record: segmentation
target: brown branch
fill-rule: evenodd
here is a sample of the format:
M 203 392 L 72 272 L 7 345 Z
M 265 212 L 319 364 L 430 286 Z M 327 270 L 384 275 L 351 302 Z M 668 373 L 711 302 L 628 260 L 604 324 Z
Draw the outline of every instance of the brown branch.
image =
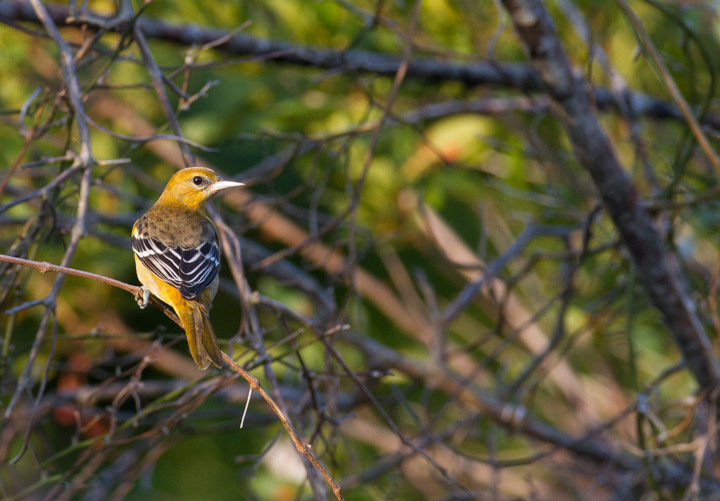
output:
M 208 44 L 227 37 L 227 42 L 213 49 L 232 56 L 255 56 L 271 59 L 278 63 L 307 66 L 325 70 L 341 70 L 395 77 L 401 63 L 401 58 L 392 55 L 360 50 L 347 50 L 343 51 L 258 38 L 247 35 L 239 34 L 229 37 L 230 31 L 192 25 L 180 25 L 149 18 L 141 18 L 136 21 L 146 39 L 157 39 L 187 46 Z M 516 89 L 525 92 L 541 92 L 545 90 L 543 82 L 533 68 L 524 64 L 493 62 L 476 62 L 468 64 L 438 59 L 416 58 L 408 65 L 406 78 L 410 80 L 441 81 L 456 81 L 468 86 L 487 86 Z M 635 117 L 644 116 L 657 119 L 683 120 L 683 115 L 675 104 L 638 92 L 621 92 L 619 103 L 617 91 L 604 87 L 595 87 L 593 100 L 600 110 L 616 110 L 625 111 Z M 122 32 L 127 29 L 126 22 L 120 22 L 115 18 L 88 13 L 78 19 L 69 8 L 61 5 L 48 5 L 47 10 L 57 26 L 84 26 L 93 31 L 103 30 L 117 32 Z M 38 18 L 23 0 L 0 0 L 0 21 L 9 24 L 20 22 L 38 23 Z M 716 129 L 720 128 L 720 116 L 709 114 L 701 122 Z
M 320 472 L 325 478 L 330 485 L 338 500 L 343 500 L 340 487 L 333 479 L 312 453 L 309 446 L 301 441 L 294 432 L 288 420 L 279 407 L 274 401 L 260 385 L 257 379 L 242 368 L 230 357 L 226 353 L 222 352 L 223 359 L 230 368 L 242 376 L 248 383 L 252 389 L 258 391 L 281 421 L 294 443 L 298 452 L 304 455 Z
M 580 162 L 590 174 L 602 200 L 630 254 L 652 303 L 660 312 L 676 343 L 682 352 L 688 367 L 701 387 L 705 389 L 716 386 L 720 379 L 720 367 L 704 330 L 680 282 L 679 271 L 670 262 L 665 252 L 661 238 L 625 171 L 617 158 L 615 150 L 593 112 L 582 82 L 575 78 L 567 56 L 558 37 L 553 20 L 539 0 L 502 0 L 536 70 L 542 79 L 550 95 L 560 108 L 559 117 Z
M 208 211 L 218 230 L 223 250 L 240 297 L 240 305 L 242 309 L 242 320 L 240 330 L 246 332 L 253 348 L 261 361 L 265 376 L 271 387 L 281 414 L 287 418 L 286 428 L 293 429 L 293 425 L 289 418 L 287 408 L 280 392 L 277 378 L 271 364 L 271 358 L 267 356 L 267 352 L 262 331 L 255 306 L 251 301 L 252 291 L 244 273 L 240 242 L 238 237 L 226 224 L 219 213 L 214 207 L 210 206 Z M 313 467 L 313 463 L 305 456 L 302 461 L 306 472 L 308 481 L 317 501 L 326 499 L 325 492 L 320 479 Z
M 142 288 L 107 277 L 88 272 L 46 262 L 41 262 L 0 254 L 0 262 L 6 262 L 36 269 L 42 273 L 53 272 L 76 276 L 93 280 L 127 291 L 136 296 Z M 160 309 L 171 319 L 181 327 L 183 327 L 182 323 L 174 312 L 168 308 L 157 298 L 150 296 L 150 302 Z
M 667 88 L 673 100 L 679 108 L 695 139 L 705 153 L 710 162 L 718 173 L 720 173 L 720 159 L 713 149 L 691 109 L 671 75 L 667 66 L 647 31 L 638 17 L 624 0 L 616 0 L 621 9 L 624 13 L 641 41 L 643 46 L 657 67 L 663 82 Z

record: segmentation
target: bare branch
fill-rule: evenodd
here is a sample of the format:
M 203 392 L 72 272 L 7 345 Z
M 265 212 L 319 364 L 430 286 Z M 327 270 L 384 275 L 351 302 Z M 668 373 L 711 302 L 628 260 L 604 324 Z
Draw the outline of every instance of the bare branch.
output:
M 93 280 L 124 290 L 136 296 L 140 293 L 141 287 L 128 284 L 111 278 L 85 271 L 74 269 L 45 262 L 39 262 L 21 258 L 0 254 L 0 262 L 6 262 L 36 269 L 42 273 L 53 272 L 76 276 Z M 174 312 L 166 307 L 161 301 L 154 297 L 150 297 L 150 302 L 161 310 L 170 318 L 182 327 L 182 325 Z M 42 304 L 47 303 L 47 298 L 36 304 Z
M 270 56 L 274 62 L 315 67 L 320 69 L 346 71 L 391 76 L 396 74 L 401 63 L 400 57 L 358 50 L 338 51 L 256 38 L 248 35 L 235 35 L 214 49 L 232 55 Z M 488 86 L 513 88 L 525 92 L 544 91 L 544 84 L 536 72 L 530 67 L 521 64 L 496 62 L 464 64 L 432 59 L 414 59 L 408 66 L 406 78 L 430 81 L 455 81 L 470 86 Z M 140 18 L 137 24 L 146 38 L 164 40 L 188 46 L 212 44 L 218 40 L 224 40 L 232 32 L 193 25 L 177 25 L 147 18 Z M 673 104 L 638 92 L 625 92 L 622 96 L 626 108 L 634 116 L 645 116 L 658 119 L 683 120 L 682 112 Z M 72 16 L 66 7 L 50 4 L 47 9 L 58 26 L 85 26 L 95 30 L 123 31 L 124 24 L 112 24 L 113 18 L 95 15 L 79 19 Z M 0 22 L 38 22 L 37 18 L 23 0 L 0 0 Z M 596 87 L 594 101 L 600 110 L 617 110 L 618 106 L 615 91 L 602 87 Z M 703 124 L 720 129 L 720 117 L 709 114 L 703 118 Z
M 685 295 L 678 270 L 672 268 L 664 250 L 660 236 L 633 186 L 619 162 L 614 149 L 590 107 L 581 83 L 575 78 L 563 48 L 558 38 L 552 19 L 539 0 L 502 0 L 536 70 L 545 84 L 550 95 L 565 112 L 560 117 L 580 162 L 589 172 L 604 204 L 632 256 L 648 295 L 663 317 L 676 343 L 682 351 L 689 368 L 702 388 L 715 387 L 720 379 L 720 366 L 689 298 Z

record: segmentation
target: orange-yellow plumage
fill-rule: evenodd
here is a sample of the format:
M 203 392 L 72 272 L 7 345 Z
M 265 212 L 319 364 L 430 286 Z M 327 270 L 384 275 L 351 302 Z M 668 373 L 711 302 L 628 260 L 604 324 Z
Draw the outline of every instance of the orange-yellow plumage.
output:
M 218 271 L 220 262 L 220 254 L 215 227 L 205 212 L 205 204 L 218 191 L 243 184 L 219 177 L 211 169 L 197 167 L 180 170 L 171 178 L 161 196 L 152 208 L 134 224 L 132 234 L 132 245 L 135 256 L 137 274 L 145 292 L 141 307 L 147 302 L 147 294 L 151 293 L 172 307 L 184 325 L 191 354 L 199 368 L 206 369 L 211 364 L 221 368 L 222 357 L 208 314 L 219 285 Z

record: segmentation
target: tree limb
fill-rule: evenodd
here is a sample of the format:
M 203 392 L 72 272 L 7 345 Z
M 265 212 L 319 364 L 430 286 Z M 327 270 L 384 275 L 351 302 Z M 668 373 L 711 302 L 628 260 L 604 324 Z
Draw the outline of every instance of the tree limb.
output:
M 259 38 L 243 34 L 230 35 L 229 31 L 195 25 L 184 25 L 168 23 L 157 19 L 142 17 L 135 22 L 146 39 L 157 39 L 187 46 L 209 44 L 227 37 L 227 42 L 213 48 L 219 52 L 235 56 L 255 56 L 270 59 L 278 63 L 313 67 L 326 70 L 340 70 L 394 77 L 402 62 L 400 56 L 360 50 L 343 51 Z M 516 63 L 476 62 L 468 64 L 432 58 L 414 58 L 408 65 L 405 78 L 411 80 L 440 81 L 456 81 L 469 86 L 486 86 L 516 89 L 523 92 L 544 92 L 544 84 L 541 78 L 531 66 Z M 623 94 L 624 103 L 619 103 L 612 89 L 598 86 L 594 88 L 594 101 L 598 108 L 604 111 L 624 109 L 634 116 L 661 119 L 683 120 L 683 115 L 675 104 L 640 92 L 627 92 Z M 46 7 L 48 12 L 58 27 L 85 26 L 93 31 L 103 30 L 121 32 L 127 29 L 126 22 L 118 22 L 115 17 L 108 17 L 90 13 L 76 18 L 68 7 L 53 4 Z M 25 0 L 0 0 L 0 22 L 8 24 L 19 22 L 40 23 L 37 17 Z M 720 129 L 720 116 L 709 114 L 703 118 L 702 123 L 715 129 Z
M 683 290 L 678 270 L 671 266 L 660 236 L 619 160 L 613 147 L 592 110 L 581 81 L 574 77 L 568 58 L 558 37 L 553 20 L 539 0 L 502 0 L 534 66 L 550 95 L 562 110 L 559 117 L 572 144 L 576 155 L 592 178 L 604 204 L 632 257 L 652 304 L 659 310 L 676 343 L 682 352 L 687 366 L 703 389 L 714 387 L 720 380 L 720 365 L 715 357 L 710 343 L 696 314 L 692 303 Z

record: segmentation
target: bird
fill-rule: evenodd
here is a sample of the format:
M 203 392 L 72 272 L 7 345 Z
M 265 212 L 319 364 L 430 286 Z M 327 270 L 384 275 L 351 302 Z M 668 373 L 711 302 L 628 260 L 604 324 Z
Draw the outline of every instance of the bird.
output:
M 244 185 L 238 182 L 218 176 L 213 170 L 202 167 L 189 167 L 178 171 L 170 179 L 156 203 L 135 222 L 132 230 L 131 245 L 135 258 L 137 276 L 142 285 L 136 296 L 139 306 L 145 309 L 151 294 L 170 305 L 183 324 L 192 357 L 198 367 L 203 370 L 211 366 L 222 367 L 222 355 L 208 314 L 219 285 L 220 252 L 217 230 L 206 212 L 206 205 L 212 196 L 223 190 Z

